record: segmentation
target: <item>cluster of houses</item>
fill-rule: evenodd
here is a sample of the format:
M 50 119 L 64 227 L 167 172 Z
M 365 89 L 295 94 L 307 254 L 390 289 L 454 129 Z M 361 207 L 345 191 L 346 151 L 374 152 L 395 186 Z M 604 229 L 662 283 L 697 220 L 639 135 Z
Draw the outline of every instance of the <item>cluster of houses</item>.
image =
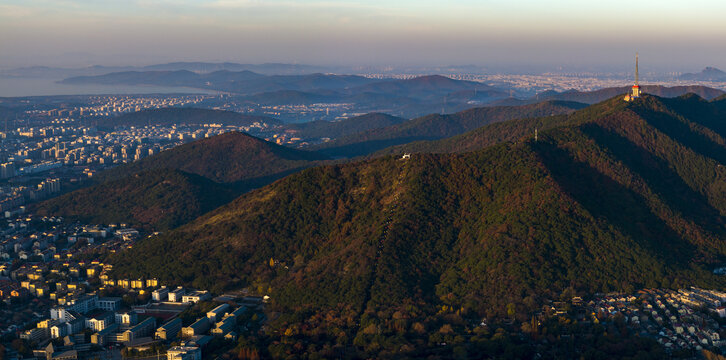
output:
M 33 231 L 30 225 L 31 218 L 19 219 L 9 223 L 7 228 L 0 230 L 0 299 L 7 300 L 17 299 L 24 300 L 30 297 L 49 298 L 63 304 L 64 298 L 75 296 L 83 292 L 83 285 L 87 279 L 101 276 L 112 268 L 107 264 L 103 264 L 97 261 L 90 262 L 78 261 L 79 255 L 93 246 L 102 246 L 113 252 L 130 245 L 140 234 L 134 229 L 114 226 L 58 225 L 58 218 L 43 218 L 42 222 L 52 225 L 51 230 Z M 84 246 L 77 246 L 77 242 L 82 242 Z
M 0 231 L 0 275 L 8 276 L 10 264 L 14 261 L 19 260 L 23 262 L 46 263 L 71 259 L 79 253 L 85 250 L 83 246 L 76 246 L 78 242 L 91 246 L 97 243 L 102 243 L 111 250 L 115 251 L 130 245 L 129 242 L 137 238 L 139 234 L 137 230 L 113 225 L 107 227 L 82 225 L 61 225 L 61 218 L 42 218 L 41 222 L 52 225 L 52 229 L 38 230 L 31 225 L 32 217 L 28 217 L 8 222 L 7 227 Z
M 50 317 L 37 323 L 36 327 L 23 332 L 19 337 L 36 346 L 35 356 L 50 359 L 76 359 L 79 353 L 105 347 L 114 344 L 119 344 L 129 348 L 144 350 L 159 342 L 169 342 L 180 337 L 183 341 L 177 346 L 171 347 L 167 352 L 168 359 L 201 359 L 201 351 L 215 336 L 236 341 L 239 317 L 260 302 L 254 301 L 233 308 L 229 303 L 222 303 L 188 326 L 184 326 L 178 315 L 195 302 L 212 300 L 210 294 L 205 291 L 189 291 L 180 287 L 172 289 L 162 287 L 152 291 L 153 301 L 141 306 L 125 306 L 120 297 L 100 297 L 95 294 L 83 294 L 50 309 Z M 57 339 L 62 339 L 64 345 L 59 347 Z
M 722 339 L 726 332 L 726 328 L 722 328 L 714 317 L 726 318 L 726 292 L 692 287 L 688 289 L 673 290 L 655 289 L 642 290 L 630 295 L 619 294 L 599 297 L 585 303 L 579 298 L 572 299 L 573 308 L 583 320 L 598 323 L 620 317 L 635 332 L 643 336 L 654 338 L 668 349 L 689 349 L 700 350 L 704 348 L 721 348 L 726 346 L 726 341 Z

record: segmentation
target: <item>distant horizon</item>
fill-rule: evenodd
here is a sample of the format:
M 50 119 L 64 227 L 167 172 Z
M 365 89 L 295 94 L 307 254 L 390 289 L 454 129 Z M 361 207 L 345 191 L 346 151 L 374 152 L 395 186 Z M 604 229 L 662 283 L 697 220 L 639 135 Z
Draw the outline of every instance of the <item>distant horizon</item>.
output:
M 673 1 L 658 2 L 615 0 L 604 4 L 565 0 L 542 2 L 531 0 L 514 0 L 506 3 L 468 0 L 447 1 L 437 0 L 360 1 L 344 0 L 333 2 L 317 0 L 138 0 L 125 2 L 80 0 L 5 0 L 0 6 L 0 68 L 27 66 L 75 67 L 100 64 L 109 66 L 154 64 L 176 61 L 230 61 L 240 63 L 280 62 L 334 66 L 396 66 L 429 67 L 444 64 L 470 64 L 492 68 L 496 71 L 543 71 L 560 68 L 578 71 L 622 71 L 630 67 L 630 60 L 637 51 L 641 54 L 644 71 L 694 72 L 708 66 L 726 69 L 726 48 L 720 47 L 726 27 L 720 16 L 726 12 L 726 3 L 708 0 L 696 5 Z
M 75 62 L 59 65 L 44 63 L 32 64 L 0 65 L 0 71 L 5 71 L 25 69 L 40 69 L 77 70 L 98 68 L 110 68 L 112 72 L 119 68 L 129 68 L 140 69 L 147 67 L 175 64 L 205 64 L 216 65 L 229 64 L 247 66 L 280 65 L 287 66 L 293 65 L 297 66 L 318 68 L 322 71 L 335 70 L 345 70 L 340 74 L 347 73 L 351 74 L 374 70 L 383 73 L 400 74 L 408 72 L 419 74 L 438 74 L 434 72 L 426 72 L 436 70 L 471 68 L 481 70 L 477 73 L 502 74 L 517 74 L 521 75 L 550 73 L 576 73 L 606 75 L 629 73 L 633 72 L 633 65 L 629 62 L 625 64 L 613 64 L 609 66 L 596 67 L 584 65 L 555 65 L 549 66 L 540 64 L 500 65 L 488 65 L 470 63 L 450 64 L 417 65 L 403 64 L 360 64 L 342 65 L 319 63 L 295 63 L 279 61 L 256 62 L 249 62 L 230 60 L 170 60 L 172 61 L 149 62 L 129 64 L 121 63 L 89 63 Z M 698 73 L 708 68 L 714 68 L 725 72 L 726 66 L 706 65 L 678 69 L 670 68 L 655 67 L 641 61 L 641 74 L 649 74 Z M 459 71 L 459 73 L 466 73 L 466 71 Z

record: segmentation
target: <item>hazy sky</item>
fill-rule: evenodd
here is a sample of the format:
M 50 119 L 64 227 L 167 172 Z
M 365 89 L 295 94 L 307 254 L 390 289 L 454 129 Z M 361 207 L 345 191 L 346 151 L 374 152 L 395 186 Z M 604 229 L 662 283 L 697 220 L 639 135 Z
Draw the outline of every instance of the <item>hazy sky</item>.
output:
M 527 66 L 540 65 L 582 68 L 631 68 L 630 59 L 637 50 L 645 66 L 660 70 L 691 71 L 709 65 L 726 68 L 726 20 L 726 1 L 628 1 L 460 0 L 437 1 L 427 0 L 379 1 L 195 0 L 0 0 L 0 66 L 38 65 L 69 66 L 100 64 L 111 65 L 138 65 L 172 61 L 291 62 L 330 65 L 428 65 L 471 64 L 483 66 Z

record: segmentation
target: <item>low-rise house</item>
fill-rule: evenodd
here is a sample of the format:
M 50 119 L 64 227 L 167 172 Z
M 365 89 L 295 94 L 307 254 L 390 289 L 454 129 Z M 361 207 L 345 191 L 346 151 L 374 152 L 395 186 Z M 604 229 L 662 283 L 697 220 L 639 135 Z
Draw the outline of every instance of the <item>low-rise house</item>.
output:
M 98 332 L 103 330 L 110 325 L 114 323 L 114 313 L 109 311 L 104 310 L 100 310 L 88 315 L 86 319 L 86 328 L 87 328 L 95 332 Z
M 45 340 L 49 337 L 50 333 L 49 333 L 48 329 L 40 328 L 35 328 L 28 330 L 24 331 L 20 336 L 20 338 L 25 340 L 29 342 L 39 343 Z
M 182 336 L 186 338 L 190 338 L 196 335 L 200 335 L 208 331 L 210 327 L 210 323 L 208 317 L 204 317 L 199 319 L 191 325 L 187 327 L 182 328 Z
M 191 292 L 183 295 L 182 298 L 182 302 L 189 303 L 197 303 L 197 302 L 211 299 L 211 296 L 208 291 L 193 291 Z
M 177 287 L 177 288 L 168 292 L 168 301 L 173 302 L 182 302 L 182 297 L 185 293 L 185 290 L 181 287 Z
M 139 338 L 149 336 L 153 332 L 156 327 L 156 321 L 154 317 L 149 317 L 122 333 L 123 335 L 117 338 L 118 342 L 122 342 L 126 343 L 134 340 Z
M 164 286 L 152 292 L 152 299 L 157 302 L 164 301 L 168 299 L 169 289 Z
M 136 311 L 132 310 L 127 310 L 125 311 L 117 311 L 115 314 L 115 320 L 120 326 L 129 327 L 136 325 L 138 319 L 138 315 Z
M 199 347 L 193 346 L 175 346 L 167 350 L 167 360 L 202 360 L 201 350 Z
M 122 300 L 120 297 L 105 297 L 97 300 L 97 304 L 98 308 L 109 311 L 114 311 L 118 310 L 121 306 Z
M 114 334 L 118 331 L 120 325 L 116 324 L 112 324 L 102 330 L 91 335 L 91 343 L 102 347 L 109 343 L 112 336 Z
M 223 336 L 233 330 L 236 324 L 236 317 L 230 316 L 218 323 L 215 328 L 211 330 L 211 334 L 215 336 Z
M 169 321 L 157 329 L 155 334 L 155 338 L 163 340 L 171 340 L 177 337 L 182 328 L 182 322 L 180 318 L 176 318 Z
M 207 317 L 209 318 L 211 322 L 215 322 L 220 319 L 223 315 L 227 313 L 228 309 L 230 308 L 229 304 L 224 303 L 207 312 Z

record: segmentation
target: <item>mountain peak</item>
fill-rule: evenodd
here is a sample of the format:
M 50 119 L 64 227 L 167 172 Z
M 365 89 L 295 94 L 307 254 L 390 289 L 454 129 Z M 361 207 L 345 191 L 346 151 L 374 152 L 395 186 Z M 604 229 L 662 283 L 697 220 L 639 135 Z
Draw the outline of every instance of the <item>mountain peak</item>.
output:
M 688 73 L 681 75 L 681 79 L 687 80 L 704 81 L 722 81 L 726 80 L 726 72 L 714 67 L 709 66 L 704 68 L 701 72 L 697 73 Z

